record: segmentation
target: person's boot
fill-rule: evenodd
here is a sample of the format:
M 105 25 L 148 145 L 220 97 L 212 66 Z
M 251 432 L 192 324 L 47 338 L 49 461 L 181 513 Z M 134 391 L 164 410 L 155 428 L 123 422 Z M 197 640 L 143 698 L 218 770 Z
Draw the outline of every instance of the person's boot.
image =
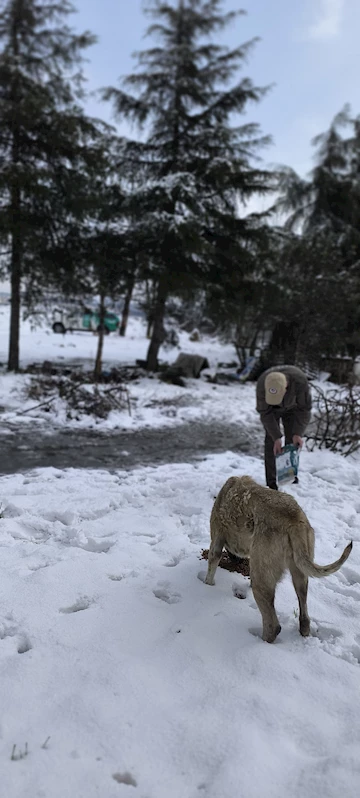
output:
M 293 484 L 299 484 L 299 480 L 297 476 L 294 478 L 292 485 Z
M 268 488 L 274 490 L 278 490 L 278 487 L 276 483 L 272 483 L 268 485 Z

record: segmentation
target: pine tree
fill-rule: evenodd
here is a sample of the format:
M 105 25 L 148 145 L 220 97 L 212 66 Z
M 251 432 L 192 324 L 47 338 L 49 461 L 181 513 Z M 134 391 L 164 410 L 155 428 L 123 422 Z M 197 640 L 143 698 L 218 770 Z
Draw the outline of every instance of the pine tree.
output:
M 11 283 L 11 318 L 8 368 L 17 371 L 19 364 L 19 333 L 21 286 L 24 277 L 28 277 L 34 286 L 44 284 L 47 278 L 46 271 L 50 262 L 48 251 L 50 246 L 56 244 L 61 231 L 82 210 L 80 206 L 85 197 L 82 187 L 81 167 L 86 159 L 91 156 L 91 149 L 86 146 L 94 134 L 93 126 L 83 116 L 78 104 L 83 91 L 80 68 L 82 51 L 96 40 L 88 33 L 76 36 L 65 22 L 74 9 L 67 0 L 43 2 L 39 0 L 0 0 L 0 239 Z
M 282 193 L 275 207 L 277 211 L 286 215 L 285 228 L 300 233 L 291 239 L 284 256 L 284 263 L 290 265 L 297 294 L 299 333 L 304 351 L 305 342 L 320 354 L 341 352 L 355 356 L 360 352 L 360 339 L 359 335 L 360 317 L 359 303 L 360 295 L 360 117 L 353 117 L 347 105 L 334 119 L 328 131 L 316 137 L 313 142 L 316 149 L 316 164 L 308 179 L 302 179 L 292 170 L 284 168 L 281 181 Z M 291 276 L 289 270 L 285 280 Z M 307 336 L 306 329 L 312 333 Z
M 304 233 L 316 232 L 335 235 L 344 243 L 358 246 L 360 250 L 360 117 L 352 117 L 348 105 L 335 117 L 328 131 L 315 137 L 312 143 L 316 149 L 315 158 L 316 164 L 308 179 L 302 179 L 291 169 L 283 169 L 280 184 L 280 198 L 276 204 L 276 210 L 287 215 L 286 226 L 291 229 L 301 228 Z M 349 130 L 349 135 L 342 135 L 345 130 Z
M 348 356 L 360 351 L 359 321 L 359 271 L 354 251 L 347 251 L 347 258 L 355 260 L 352 266 L 345 266 L 342 253 L 336 236 L 328 233 L 326 237 L 315 232 L 304 235 L 289 235 L 284 238 L 282 250 L 279 254 L 279 265 L 277 287 L 277 298 L 274 303 L 274 317 L 284 332 L 282 348 L 289 347 L 286 362 L 292 362 L 300 365 L 310 364 L 324 369 L 324 358 L 340 355 Z M 281 355 L 281 349 L 276 353 L 276 341 L 273 340 L 273 356 Z
M 57 240 L 49 246 L 46 254 L 49 280 L 62 294 L 69 297 L 95 295 L 99 296 L 99 307 L 98 348 L 96 357 L 95 378 L 99 378 L 102 366 L 103 339 L 107 329 L 104 321 L 107 299 L 116 298 L 126 293 L 129 283 L 133 278 L 133 242 L 125 205 L 127 196 L 119 179 L 118 164 L 123 148 L 122 141 L 109 128 L 100 126 L 92 136 L 90 153 L 85 146 L 78 174 L 73 176 L 73 183 L 70 205 L 65 204 L 66 212 L 65 221 L 59 208 L 58 230 Z M 77 206 L 74 212 L 73 204 Z
M 100 296 L 99 313 L 98 345 L 94 373 L 96 381 L 100 378 L 102 369 L 102 358 L 105 329 L 104 321 L 106 309 L 105 298 L 118 296 L 125 292 L 132 274 L 133 265 L 126 221 L 123 217 L 122 211 L 123 197 L 120 184 L 114 180 L 111 164 L 109 169 L 102 176 L 101 185 L 96 186 L 98 179 L 95 183 L 93 196 L 97 203 L 97 210 L 90 216 L 89 234 L 86 242 L 86 246 L 82 245 L 87 266 L 82 272 L 86 276 L 87 284 L 84 288 L 86 292 L 94 291 Z
M 243 254 L 243 269 L 226 273 L 220 273 L 220 279 L 209 284 L 206 291 L 206 315 L 213 320 L 220 335 L 234 344 L 241 364 L 245 366 L 246 358 L 250 355 L 254 355 L 260 346 L 264 347 L 278 315 L 282 280 L 282 275 L 279 268 L 279 262 L 283 253 L 283 232 L 265 223 L 262 214 L 247 218 L 248 232 L 247 246 Z
M 250 225 L 237 217 L 238 200 L 247 201 L 254 193 L 266 191 L 270 184 L 269 175 L 253 165 L 253 157 L 269 140 L 261 137 L 256 124 L 232 125 L 234 115 L 243 114 L 250 101 L 259 102 L 266 90 L 254 86 L 250 79 L 236 80 L 237 74 L 254 44 L 253 40 L 231 51 L 213 39 L 243 12 L 224 13 L 222 0 L 152 0 L 146 11 L 154 21 L 146 33 L 157 40 L 154 46 L 138 55 L 139 70 L 128 77 L 123 89 L 108 88 L 103 92 L 104 99 L 113 101 L 118 117 L 145 125 L 146 141 L 127 141 L 126 164 L 136 175 L 140 186 L 134 197 L 134 209 L 138 222 L 133 227 L 139 249 L 148 255 L 147 275 L 156 283 L 156 299 L 153 311 L 153 331 L 147 358 L 148 369 L 156 369 L 159 349 L 163 339 L 166 303 L 169 296 L 186 286 L 190 289 L 246 266 L 244 252 Z M 136 93 L 127 94 L 127 86 Z

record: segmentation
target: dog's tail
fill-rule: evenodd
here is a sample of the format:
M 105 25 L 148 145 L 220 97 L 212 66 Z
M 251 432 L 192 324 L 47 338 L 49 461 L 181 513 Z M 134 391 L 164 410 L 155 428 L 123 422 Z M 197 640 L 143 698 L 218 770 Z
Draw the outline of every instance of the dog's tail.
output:
M 299 569 L 305 576 L 312 577 L 324 577 L 334 573 L 347 561 L 352 549 L 352 540 L 346 547 L 339 559 L 332 563 L 324 566 L 321 566 L 311 561 L 308 555 L 302 547 L 301 549 L 295 544 L 293 547 L 293 555 L 295 563 Z

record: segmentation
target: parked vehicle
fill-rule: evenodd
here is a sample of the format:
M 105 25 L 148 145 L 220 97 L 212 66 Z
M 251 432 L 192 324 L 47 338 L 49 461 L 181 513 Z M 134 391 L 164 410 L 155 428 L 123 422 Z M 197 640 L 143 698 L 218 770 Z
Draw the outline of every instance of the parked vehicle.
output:
M 100 318 L 99 313 L 90 309 L 81 310 L 67 310 L 56 308 L 53 313 L 53 323 L 52 328 L 54 333 L 63 334 L 69 331 L 79 331 L 100 332 Z M 104 333 L 108 334 L 117 330 L 120 320 L 118 316 L 112 312 L 106 311 L 104 319 Z

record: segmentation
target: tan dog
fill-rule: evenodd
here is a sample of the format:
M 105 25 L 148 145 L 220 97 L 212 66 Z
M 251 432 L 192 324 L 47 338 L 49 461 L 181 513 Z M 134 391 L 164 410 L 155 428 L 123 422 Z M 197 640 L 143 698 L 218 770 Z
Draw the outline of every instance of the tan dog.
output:
M 214 576 L 224 547 L 232 554 L 250 559 L 250 571 L 252 590 L 263 620 L 263 641 L 273 642 L 281 630 L 274 606 L 276 586 L 286 569 L 290 570 L 294 587 L 299 601 L 300 619 L 300 634 L 307 637 L 310 632 L 310 621 L 307 608 L 308 577 L 324 577 L 337 571 L 348 558 L 352 548 L 352 542 L 345 548 L 340 558 L 335 562 L 325 566 L 314 564 L 314 532 L 305 514 L 293 497 L 285 493 L 272 491 L 259 485 L 248 476 L 229 478 L 217 496 L 211 514 L 211 544 L 208 557 L 208 568 L 205 584 L 214 585 Z

